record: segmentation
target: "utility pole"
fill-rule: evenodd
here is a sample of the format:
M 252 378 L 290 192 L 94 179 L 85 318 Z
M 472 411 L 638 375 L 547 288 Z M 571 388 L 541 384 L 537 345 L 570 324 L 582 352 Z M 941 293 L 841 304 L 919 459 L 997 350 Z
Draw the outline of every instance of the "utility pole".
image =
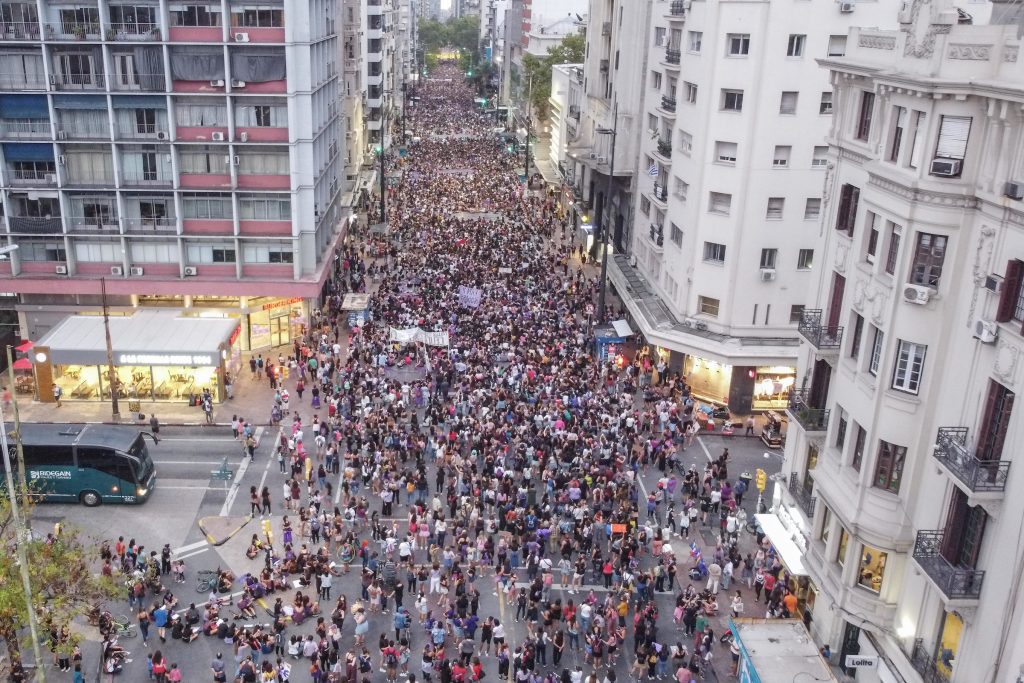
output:
M 109 316 L 105 280 L 105 276 L 101 280 L 101 298 L 105 335 L 108 370 L 108 384 L 110 388 L 111 396 L 112 418 L 115 422 L 120 420 L 118 397 L 119 383 L 114 364 L 112 342 L 109 321 Z
M 607 284 L 608 235 L 610 231 L 612 219 L 612 194 L 614 179 L 614 166 L 617 131 L 617 100 L 613 106 L 613 126 L 611 130 L 604 129 L 597 132 L 611 135 L 611 145 L 609 169 L 606 193 L 605 204 L 602 208 L 601 223 L 601 268 L 598 313 L 599 322 L 604 322 Z

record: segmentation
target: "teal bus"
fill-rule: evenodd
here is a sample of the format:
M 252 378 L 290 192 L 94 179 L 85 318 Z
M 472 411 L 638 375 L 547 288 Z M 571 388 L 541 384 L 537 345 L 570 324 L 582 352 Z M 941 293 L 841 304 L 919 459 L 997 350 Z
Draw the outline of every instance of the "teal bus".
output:
M 96 506 L 102 503 L 117 503 L 136 504 L 145 502 L 151 494 L 155 483 L 155 468 L 144 437 L 154 438 L 152 434 L 127 426 L 95 424 L 49 424 L 21 423 L 20 440 L 23 448 L 27 482 L 34 498 L 40 502 L 79 502 L 87 506 Z M 17 469 L 16 439 L 12 433 L 13 425 L 7 424 L 7 433 L 12 466 Z M 1 486 L 7 487 L 4 479 Z

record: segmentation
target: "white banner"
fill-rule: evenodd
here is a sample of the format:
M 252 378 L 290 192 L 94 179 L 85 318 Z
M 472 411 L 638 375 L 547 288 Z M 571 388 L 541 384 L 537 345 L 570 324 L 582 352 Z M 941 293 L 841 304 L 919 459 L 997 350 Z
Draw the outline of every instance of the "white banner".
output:
M 417 327 L 403 329 L 391 328 L 390 331 L 390 337 L 391 341 L 401 343 L 409 343 L 415 341 L 417 336 L 420 331 L 421 330 Z
M 460 286 L 458 292 L 458 304 L 464 306 L 474 308 L 479 307 L 481 302 L 483 293 L 481 289 L 464 286 Z
M 414 342 L 421 342 L 428 345 L 435 346 L 449 346 L 449 337 L 448 332 L 442 331 L 438 332 L 430 331 L 424 331 L 417 327 L 402 329 L 390 328 L 390 341 L 404 344 Z
M 442 331 L 437 332 L 423 331 L 421 330 L 417 341 L 421 341 L 425 344 L 433 346 L 449 346 L 449 336 L 448 332 Z

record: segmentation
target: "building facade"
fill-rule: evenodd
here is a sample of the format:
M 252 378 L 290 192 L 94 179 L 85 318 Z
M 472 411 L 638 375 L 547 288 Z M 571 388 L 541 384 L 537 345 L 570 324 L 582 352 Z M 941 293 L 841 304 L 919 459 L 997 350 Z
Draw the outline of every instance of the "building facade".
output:
M 637 112 L 641 143 L 637 205 L 629 259 L 622 255 L 610 263 L 612 280 L 651 347 L 674 369 L 682 371 L 699 399 L 724 405 L 741 414 L 783 408 L 796 384 L 797 322 L 812 293 L 827 154 L 825 139 L 832 118 L 831 85 L 815 58 L 842 54 L 848 29 L 855 25 L 896 27 L 898 4 L 891 0 L 875 3 L 807 3 L 800 0 L 774 0 L 754 6 L 729 0 L 700 2 L 658 0 L 654 5 L 645 43 L 642 110 Z
M 303 331 L 329 277 L 348 210 L 340 202 L 344 173 L 344 132 L 339 122 L 342 14 L 339 0 L 312 0 L 306 3 L 114 3 L 103 1 L 90 3 L 4 3 L 0 51 L 0 123 L 3 133 L 0 192 L 7 243 L 19 247 L 0 267 L 3 290 L 17 293 L 23 338 L 36 339 L 67 313 L 99 305 L 102 279 L 111 306 L 193 308 L 243 318 L 241 346 L 252 349 L 282 344 Z
M 1021 616 L 1019 527 L 1024 505 L 1012 492 L 1024 476 L 1013 447 L 1023 438 L 1021 412 L 1013 397 L 1022 387 L 1024 236 L 1024 124 L 1020 116 L 1024 85 L 1017 26 L 986 25 L 983 5 L 970 19 L 948 3 L 913 1 L 900 12 L 901 31 L 851 30 L 845 54 L 820 60 L 832 77 L 834 110 L 822 210 L 824 232 L 813 298 L 801 318 L 800 375 L 809 379 L 790 404 L 784 485 L 778 487 L 774 508 L 786 535 L 804 552 L 801 601 L 815 637 L 838 653 L 879 656 L 879 670 L 857 674 L 863 681 L 1016 681 L 1024 663 Z

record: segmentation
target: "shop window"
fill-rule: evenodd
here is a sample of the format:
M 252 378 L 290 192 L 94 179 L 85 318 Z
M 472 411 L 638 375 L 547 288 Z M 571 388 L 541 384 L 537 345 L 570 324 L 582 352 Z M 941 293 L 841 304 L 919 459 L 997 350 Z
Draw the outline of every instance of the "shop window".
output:
M 867 433 L 865 429 L 859 425 L 855 424 L 856 430 L 856 436 L 853 451 L 851 463 L 852 468 L 859 472 L 863 461 L 863 457 L 865 450 Z
M 795 383 L 796 376 L 794 368 L 786 366 L 759 366 L 754 370 L 755 378 L 752 408 L 756 410 L 784 410 L 788 403 L 790 393 Z
M 867 545 L 863 545 L 862 548 L 860 569 L 858 577 L 858 585 L 879 594 L 883 582 L 887 558 L 887 553 Z
M 906 447 L 893 444 L 886 441 L 880 441 L 875 469 L 874 486 L 893 493 L 899 493 L 906 453 Z
M 836 557 L 836 561 L 841 567 L 845 565 L 847 548 L 849 544 L 849 535 L 847 531 L 844 527 L 840 527 L 840 533 Z
M 833 516 L 833 514 L 828 506 L 822 505 L 822 524 L 819 537 L 826 545 L 830 536 Z

